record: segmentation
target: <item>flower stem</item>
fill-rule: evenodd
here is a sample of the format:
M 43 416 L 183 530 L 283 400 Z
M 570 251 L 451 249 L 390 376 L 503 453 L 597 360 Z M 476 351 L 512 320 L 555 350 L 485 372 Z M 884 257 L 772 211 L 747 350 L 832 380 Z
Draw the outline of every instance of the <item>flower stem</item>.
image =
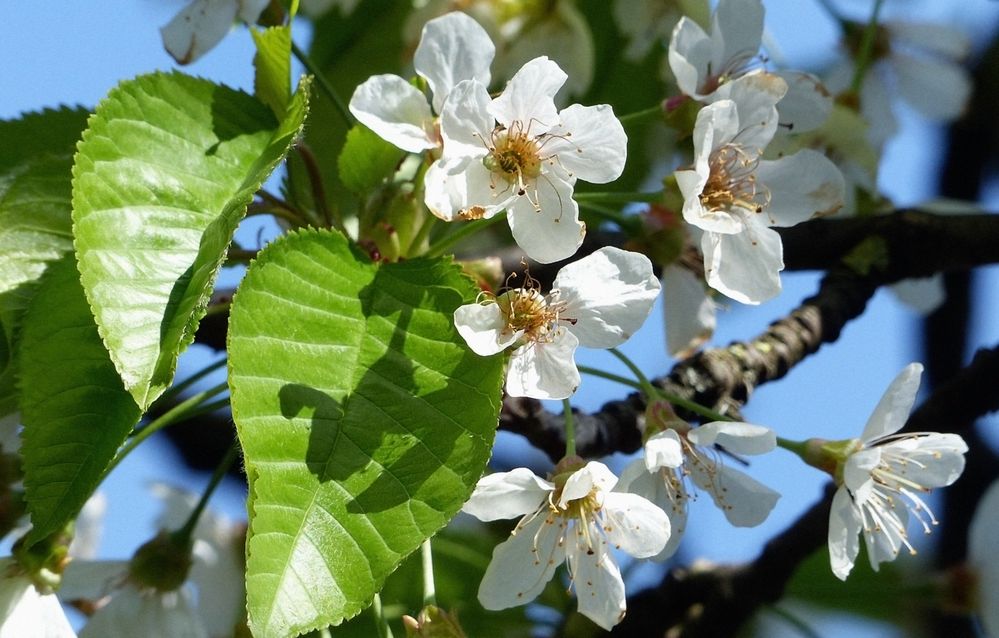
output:
M 787 439 L 777 436 L 777 445 L 783 449 L 787 450 L 801 457 L 804 457 L 807 446 L 806 442 Z
M 565 422 L 565 442 L 566 440 L 565 456 L 572 456 L 576 455 L 575 438 L 574 418 L 571 405 L 568 399 L 563 399 L 563 415 Z
M 374 614 L 377 628 L 377 634 L 379 638 L 393 638 L 393 633 L 386 617 L 385 617 L 380 594 L 375 593 L 372 603 L 372 610 Z
M 628 203 L 641 202 L 654 203 L 660 201 L 664 195 L 662 191 L 654 192 L 587 192 L 575 193 L 574 197 L 578 203 L 587 202 L 610 203 L 626 204 Z
M 637 390 L 643 390 L 641 384 L 631 379 L 607 372 L 599 369 L 581 365 L 577 365 L 578 370 L 583 373 L 613 381 L 633 388 Z
M 501 220 L 505 216 L 496 213 L 493 217 L 463 224 L 454 232 L 440 239 L 431 245 L 426 252 L 426 256 L 431 257 L 441 256 L 446 250 L 463 239 L 485 229 Z
M 107 476 L 123 459 L 151 435 L 167 426 L 188 418 L 198 411 L 202 403 L 229 388 L 226 381 L 210 389 L 194 395 L 171 409 L 139 430 L 118 453 L 110 463 L 103 476 Z
M 878 29 L 878 17 L 884 0 L 875 0 L 868 23 L 864 32 L 862 38 L 851 85 L 851 91 L 859 95 L 863 80 L 872 62 L 872 57 Z
M 431 539 L 427 538 L 421 545 L 421 552 L 423 579 L 423 606 L 436 605 L 436 598 L 434 576 L 433 557 L 432 552 Z
M 354 125 L 354 119 L 344 103 L 334 88 L 329 82 L 321 71 L 307 55 L 304 51 L 301 50 L 295 42 L 291 42 L 292 51 L 295 56 L 303 65 L 316 79 L 321 89 L 331 100 L 344 121 L 349 127 Z
M 662 103 L 646 109 L 621 116 L 618 118 L 624 127 L 628 127 L 630 125 L 639 123 L 645 120 L 649 120 L 658 115 L 661 119 L 664 113 Z
M 646 395 L 646 399 L 650 400 L 659 395 L 659 393 L 640 369 L 640 368 L 618 349 L 611 347 L 608 351 L 625 364 L 634 375 L 638 381 L 642 392 Z
M 199 501 L 183 526 L 173 533 L 175 539 L 179 540 L 186 544 L 191 538 L 193 531 L 211 496 L 238 456 L 238 444 L 234 441 L 230 446 L 225 456 L 215 469 Z

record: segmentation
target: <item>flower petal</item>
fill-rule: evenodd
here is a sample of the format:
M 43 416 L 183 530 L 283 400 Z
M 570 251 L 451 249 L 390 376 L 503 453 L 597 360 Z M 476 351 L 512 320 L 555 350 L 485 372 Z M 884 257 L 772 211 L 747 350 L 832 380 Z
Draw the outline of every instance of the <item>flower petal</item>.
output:
M 664 267 L 662 275 L 663 301 L 662 307 L 664 312 L 667 350 L 670 356 L 680 359 L 687 358 L 712 336 L 716 326 L 716 305 L 706 290 L 703 281 L 689 269 L 675 264 Z
M 946 299 L 946 292 L 942 273 L 938 273 L 929 277 L 904 279 L 890 286 L 891 292 L 902 302 L 923 316 L 930 314 L 942 305 Z
M 110 602 L 93 615 L 79 634 L 80 638 L 131 638 L 135 636 L 154 636 L 158 638 L 208 638 L 208 634 L 200 617 L 184 589 L 168 592 L 141 592 L 133 585 L 127 584 L 114 594 Z
M 508 472 L 488 474 L 479 480 L 470 498 L 462 507 L 463 511 L 483 521 L 490 521 L 517 517 L 534 512 L 554 490 L 553 484 L 538 477 L 529 468 L 516 468 Z
M 886 390 L 869 419 L 861 436 L 861 440 L 866 444 L 882 437 L 896 433 L 904 424 L 908 417 L 916 397 L 923 367 L 920 363 L 911 363 L 899 373 Z
M 431 213 L 443 220 L 450 221 L 460 218 L 475 219 L 490 218 L 508 206 L 517 196 L 508 190 L 504 193 L 498 193 L 494 187 L 493 176 L 484 166 L 479 158 L 471 157 L 458 157 L 446 161 L 442 159 L 434 162 L 428 170 L 424 182 L 425 188 L 424 201 Z
M 721 509 L 729 523 L 738 527 L 754 527 L 765 521 L 779 499 L 780 494 L 744 473 L 720 464 L 712 466 L 703 461 L 689 462 L 685 465 L 691 470 L 691 477 L 698 486 L 708 491 L 717 507 Z
M 828 535 L 828 540 L 831 568 L 835 576 L 844 581 L 852 569 L 859 553 L 860 543 L 859 538 L 863 525 L 858 511 L 846 489 L 842 487 L 835 492 L 831 508 Z
M 567 553 L 568 566 L 576 592 L 578 603 L 578 611 L 606 630 L 610 630 L 623 619 L 626 607 L 624 582 L 619 569 L 608 549 L 607 541 L 597 528 L 591 526 L 587 534 L 577 522 Z
M 28 637 L 47 638 L 77 638 L 75 634 L 57 597 L 53 594 L 41 594 L 26 576 L 7 576 L 7 566 L 14 563 L 11 558 L 0 560 L 0 573 L 5 574 L 0 579 L 0 638 L 24 638 Z
M 585 106 L 574 104 L 559 112 L 560 124 L 551 130 L 544 146 L 543 153 L 551 158 L 548 162 L 557 163 L 573 177 L 592 183 L 604 184 L 615 180 L 622 174 L 625 165 L 627 150 L 627 137 L 621 124 L 610 105 Z
M 720 0 L 712 22 L 712 36 L 716 50 L 720 41 L 722 54 L 715 57 L 717 61 L 722 62 L 724 66 L 715 65 L 718 73 L 728 73 L 731 68 L 744 67 L 747 62 L 758 55 L 761 43 L 763 31 L 764 8 L 760 0 Z
M 553 288 L 560 290 L 560 301 L 566 303 L 562 316 L 575 321 L 569 329 L 579 340 L 581 346 L 592 348 L 608 348 L 620 345 L 639 329 L 649 314 L 660 289 L 660 285 L 653 272 L 652 264 L 645 255 L 612 247 L 605 247 L 561 268 L 553 283 Z
M 713 288 L 737 301 L 748 304 L 757 304 L 774 297 L 781 292 L 779 273 L 784 267 L 780 235 L 766 226 L 754 216 L 748 216 L 745 231 L 737 234 L 704 233 L 701 244 L 704 257 L 707 282 Z
M 663 561 L 671 557 L 679 547 L 686 525 L 687 517 L 688 497 L 683 483 L 677 475 L 680 470 L 670 469 L 663 469 L 652 472 L 648 471 L 642 459 L 638 459 L 625 467 L 615 491 L 637 494 L 647 499 L 665 512 L 670 521 L 671 533 L 668 541 L 661 551 L 651 559 L 658 561 Z
M 562 540 L 567 522 L 560 517 L 538 515 L 521 521 L 508 539 L 495 548 L 478 591 L 478 599 L 485 609 L 499 610 L 529 603 L 537 597 L 551 579 L 556 568 L 565 561 L 565 549 Z
M 779 121 L 777 105 L 787 93 L 787 84 L 780 76 L 768 73 L 755 73 L 724 84 L 711 96 L 711 100 L 730 100 L 737 105 L 739 126 L 737 140 L 741 147 L 750 154 L 761 152 L 768 145 L 775 135 Z
M 485 85 L 475 81 L 466 80 L 459 83 L 451 92 L 444 104 L 440 119 L 441 136 L 444 142 L 444 153 L 447 158 L 462 156 L 482 158 L 487 154 L 495 121 L 488 111 L 490 100 Z
M 679 87 L 684 94 L 697 98 L 703 97 L 700 92 L 701 85 L 707 78 L 707 70 L 712 58 L 712 42 L 706 32 L 693 20 L 684 15 L 675 26 L 672 32 L 668 52 L 668 62 Z
M 437 147 L 437 143 L 429 137 L 428 130 L 433 124 L 433 115 L 423 93 L 399 76 L 384 74 L 371 77 L 355 89 L 349 104 L 349 110 L 359 121 L 385 140 L 406 151 L 416 153 Z
M 881 463 L 882 447 L 873 447 L 856 451 L 848 457 L 843 468 L 843 483 L 849 490 L 858 506 L 862 506 L 871 496 L 875 487 L 872 472 Z
M 509 361 L 505 388 L 508 395 L 516 397 L 523 396 L 539 399 L 566 399 L 574 393 L 580 382 L 580 377 L 574 361 L 574 352 L 578 345 L 575 335 L 560 327 L 550 342 L 526 344 L 514 351 Z
M 891 58 L 898 81 L 898 90 L 904 99 L 926 117 L 934 120 L 949 121 L 957 118 L 963 113 L 972 90 L 972 82 L 969 72 L 962 66 L 949 61 L 910 56 L 896 53 Z
M 956 60 L 966 57 L 971 51 L 972 42 L 968 34 L 960 29 L 941 24 L 897 21 L 888 20 L 883 25 L 887 30 L 893 45 L 899 45 Z
M 763 426 L 740 422 L 731 422 L 717 421 L 704 424 L 691 430 L 687 436 L 690 441 L 696 445 L 708 447 L 717 444 L 731 452 L 744 455 L 757 455 L 767 453 L 776 448 L 776 434 L 771 430 Z
M 895 474 L 924 488 L 934 488 L 953 484 L 963 471 L 965 466 L 964 454 L 968 452 L 968 446 L 959 435 L 951 433 L 929 433 L 897 440 L 877 446 L 882 450 L 882 461 L 888 463 Z
M 573 255 L 581 244 L 585 233 L 585 224 L 579 221 L 578 205 L 572 197 L 573 185 L 553 175 L 544 175 L 536 181 L 535 192 L 518 198 L 509 208 L 508 220 L 514 239 L 529 258 L 542 263 L 549 263 L 565 259 Z M 531 202 L 531 198 L 536 198 L 537 207 Z
M 643 452 L 645 467 L 648 472 L 653 472 L 661 468 L 679 468 L 683 463 L 684 457 L 682 445 L 679 436 L 675 430 L 669 429 L 658 433 L 652 436 L 646 441 Z
M 832 94 L 817 77 L 809 73 L 797 71 L 783 71 L 775 73 L 787 83 L 788 91 L 777 105 L 780 126 L 795 134 L 809 131 L 817 128 L 826 122 L 833 109 Z
M 231 29 L 239 9 L 239 3 L 234 0 L 194 0 L 178 13 L 160 31 L 164 46 L 170 55 L 180 64 L 188 64 L 195 61 L 218 44 Z M 261 11 L 257 11 L 257 15 L 247 21 L 255 21 Z
M 558 112 L 553 98 L 566 81 L 567 76 L 557 64 L 546 57 L 542 56 L 529 61 L 513 76 L 500 96 L 493 100 L 489 107 L 489 111 L 500 124 L 509 129 L 515 121 L 535 136 L 545 133 L 558 123 Z
M 804 149 L 794 154 L 772 161 L 760 160 L 756 175 L 758 182 L 763 184 L 769 194 L 769 201 L 764 210 L 770 226 L 792 226 L 808 219 L 832 214 L 843 206 L 845 194 L 845 182 L 842 174 L 835 164 L 822 154 L 810 149 Z
M 454 320 L 456 329 L 473 351 L 482 356 L 488 356 L 498 353 L 510 346 L 523 334 L 523 330 L 512 330 L 508 324 L 507 318 L 498 303 L 491 301 L 487 303 L 477 303 L 462 305 L 454 311 Z
M 613 492 L 606 495 L 603 506 L 604 518 L 603 529 L 613 547 L 637 558 L 647 558 L 659 554 L 665 546 L 671 536 L 671 525 L 668 517 L 662 509 L 645 498 L 632 493 Z
M 444 102 L 453 88 L 462 80 L 475 80 L 488 87 L 491 77 L 489 69 L 495 53 L 495 46 L 485 30 L 472 18 L 463 12 L 451 12 L 427 22 L 423 28 L 420 41 L 414 55 L 414 66 L 417 74 L 426 79 L 433 94 L 433 109 L 440 114 Z
M 96 600 L 107 595 L 120 585 L 128 571 L 128 560 L 122 560 L 110 561 L 106 560 L 73 560 L 68 565 L 63 575 L 63 580 L 58 592 L 60 598 L 67 601 L 79 599 L 87 599 Z
M 999 481 L 994 481 L 979 501 L 969 527 L 968 546 L 968 560 L 978 579 L 978 613 L 989 636 L 999 636 L 999 561 L 995 561 L 995 548 L 999 546 Z

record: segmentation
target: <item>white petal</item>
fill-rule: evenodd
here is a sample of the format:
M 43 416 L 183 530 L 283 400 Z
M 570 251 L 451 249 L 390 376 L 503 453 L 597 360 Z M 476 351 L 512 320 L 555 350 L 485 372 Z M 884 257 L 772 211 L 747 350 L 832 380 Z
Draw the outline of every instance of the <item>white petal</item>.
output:
M 577 522 L 567 553 L 568 564 L 578 602 L 578 611 L 606 630 L 610 630 L 623 619 L 626 607 L 624 583 L 620 571 L 608 549 L 606 540 L 595 527 L 591 527 L 585 534 Z M 592 539 L 592 545 L 586 541 Z
M 567 76 L 557 64 L 546 57 L 539 57 L 528 62 L 513 76 L 500 96 L 491 102 L 489 110 L 496 120 L 509 129 L 514 122 L 519 122 L 534 135 L 543 134 L 558 123 L 558 113 L 554 101 L 554 96 L 565 82 Z
M 792 226 L 808 219 L 832 214 L 843 206 L 845 194 L 845 183 L 842 174 L 835 164 L 822 154 L 810 149 L 804 149 L 794 154 L 772 161 L 764 160 L 760 162 L 757 171 L 757 179 L 769 193 L 769 202 L 763 212 L 771 226 Z
M 763 426 L 740 422 L 729 422 L 717 421 L 704 424 L 691 430 L 687 435 L 689 440 L 696 445 L 703 446 L 721 445 L 727 450 L 736 454 L 749 455 L 757 455 L 767 453 L 776 448 L 776 434 L 771 430 Z
M 858 512 L 849 494 L 845 488 L 841 487 L 836 492 L 831 505 L 828 536 L 831 570 L 841 580 L 845 580 L 852 569 L 859 552 L 860 545 L 859 538 L 863 525 Z
M 564 518 L 539 515 L 520 523 L 508 539 L 495 548 L 478 591 L 478 599 L 485 609 L 499 610 L 529 603 L 535 599 L 545 587 L 557 568 L 565 559 L 564 543 L 560 542 L 566 525 Z
M 563 488 L 558 504 L 560 508 L 566 509 L 571 501 L 586 497 L 595 489 L 601 492 L 605 492 L 614 488 L 618 479 L 604 464 L 596 461 L 590 461 L 583 467 L 575 471 L 568 477 Z
M 627 137 L 622 125 L 609 105 L 584 106 L 574 104 L 559 112 L 560 125 L 552 129 L 542 151 L 543 155 L 551 157 L 550 162 L 556 162 L 572 176 L 587 182 L 603 184 L 616 180 L 622 173 L 625 165 L 627 150 Z
M 876 528 L 868 525 L 863 534 L 868 554 L 869 563 L 874 571 L 878 571 L 880 563 L 895 560 L 904 543 L 909 514 L 903 499 L 897 498 L 892 498 L 887 505 L 878 508 L 879 520 Z M 868 505 L 867 511 L 869 515 L 872 509 Z
M 508 472 L 489 474 L 479 480 L 472 495 L 461 509 L 482 521 L 490 521 L 517 517 L 536 511 L 554 489 L 553 484 L 538 477 L 529 468 L 517 468 Z
M 438 160 L 431 165 L 425 177 L 425 203 L 432 214 L 446 221 L 452 221 L 466 215 L 469 219 L 490 218 L 508 206 L 517 196 L 508 189 L 500 194 L 494 186 L 494 177 L 483 165 L 481 159 L 474 157 L 459 157 L 449 160 Z
M 482 356 L 488 356 L 498 353 L 514 343 L 521 336 L 523 331 L 512 330 L 508 324 L 507 318 L 497 302 L 465 304 L 454 311 L 454 320 L 456 329 L 473 351 Z
M 508 208 L 508 221 L 515 241 L 530 259 L 543 263 L 549 263 L 565 259 L 573 255 L 581 244 L 585 233 L 585 224 L 579 221 L 578 204 L 572 199 L 573 185 L 557 177 L 543 174 L 533 185 L 528 185 L 528 194 L 520 197 Z M 537 208 L 532 204 L 531 199 L 536 199 Z
M 671 527 L 667 514 L 659 507 L 648 500 L 636 494 L 615 492 L 606 495 L 603 506 L 605 520 L 603 527 L 609 541 L 613 547 L 637 558 L 647 558 L 659 554 L 669 540 Z
M 760 151 L 766 147 L 774 137 L 779 121 L 777 105 L 787 93 L 787 84 L 780 76 L 767 73 L 755 73 L 724 84 L 711 96 L 711 100 L 730 100 L 737 105 L 739 129 L 736 141 L 749 153 Z
M 509 361 L 505 388 L 509 396 L 525 396 L 540 399 L 566 399 L 574 393 L 580 382 L 580 376 L 573 357 L 578 341 L 574 335 L 560 327 L 559 334 L 554 336 L 550 342 L 526 344 L 514 351 Z
M 79 634 L 80 638 L 131 638 L 138 636 L 153 638 L 209 638 L 203 622 L 193 606 L 186 591 L 182 589 L 174 592 L 139 591 L 135 586 L 129 584 L 117 591 L 108 604 L 97 611 Z
M 781 236 L 752 217 L 748 217 L 746 228 L 742 233 L 732 235 L 706 232 L 702 238 L 701 246 L 704 257 L 707 282 L 713 288 L 737 301 L 749 304 L 757 304 L 776 296 L 781 290 L 779 274 L 783 267 Z
M 560 298 L 566 305 L 562 316 L 576 321 L 569 328 L 583 346 L 591 348 L 611 348 L 623 343 L 640 328 L 649 314 L 660 289 L 660 285 L 653 272 L 652 264 L 645 255 L 612 247 L 604 247 L 562 268 L 553 282 L 553 287 L 561 292 Z
M 686 466 L 691 469 L 691 477 L 698 486 L 708 491 L 717 507 L 721 509 L 729 523 L 738 527 L 754 527 L 765 521 L 779 499 L 780 494 L 742 472 L 719 464 L 711 468 L 704 461 L 699 462 L 688 462 Z
M 160 31 L 164 47 L 179 64 L 188 64 L 195 61 L 218 44 L 230 30 L 237 16 L 238 4 L 235 0 L 194 0 L 183 9 L 166 25 Z
M 76 638 L 76 634 L 73 630 L 56 596 L 52 594 L 41 595 L 26 576 L 7 576 L 7 567 L 14 562 L 10 559 L 3 559 L 0 573 L 4 574 L 0 579 L 0 638 Z
M 716 305 L 706 290 L 703 281 L 690 270 L 681 266 L 671 264 L 663 269 L 662 282 L 664 300 L 662 305 L 664 313 L 667 350 L 670 356 L 680 359 L 687 358 L 712 336 L 716 326 Z
M 936 120 L 947 121 L 955 119 L 963 113 L 972 89 L 970 73 L 963 67 L 948 61 L 920 58 L 893 53 L 892 61 L 898 80 L 898 89 L 903 98 L 926 117 Z
M 946 299 L 943 276 L 940 272 L 930 277 L 905 279 L 890 286 L 892 293 L 901 301 L 922 315 L 928 315 L 941 306 Z
M 109 594 L 122 583 L 128 571 L 128 561 L 124 560 L 109 561 L 103 560 L 92 561 L 88 560 L 73 560 L 68 565 L 63 575 L 63 579 L 57 594 L 60 598 L 67 601 L 78 599 L 98 599 Z
M 861 436 L 861 440 L 866 443 L 897 432 L 905 423 L 915 400 L 923 367 L 920 363 L 911 363 L 903 369 L 891 383 L 880 400 L 870 417 Z
M 475 80 L 488 87 L 491 78 L 489 68 L 495 53 L 495 48 L 487 33 L 472 17 L 460 12 L 451 12 L 424 24 L 420 42 L 414 55 L 414 66 L 417 73 L 426 79 L 433 94 L 433 108 L 440 114 L 445 99 L 458 82 L 465 80 Z
M 903 45 L 956 60 L 967 56 L 971 50 L 971 40 L 967 33 L 959 29 L 940 24 L 892 21 L 886 21 L 883 26 L 887 29 L 893 45 Z
M 780 125 L 795 134 L 813 130 L 825 123 L 833 109 L 833 101 L 831 93 L 818 78 L 811 74 L 797 71 L 782 71 L 777 73 L 787 84 L 788 89 L 786 94 L 777 105 Z
M 462 156 L 482 158 L 487 154 L 495 121 L 488 111 L 490 100 L 485 85 L 475 81 L 462 81 L 451 92 L 443 106 L 440 119 L 441 136 L 444 142 L 444 153 L 447 158 Z
M 685 94 L 698 98 L 703 97 L 700 93 L 701 85 L 707 78 L 707 69 L 712 57 L 712 43 L 710 38 L 696 22 L 685 16 L 675 25 L 672 33 L 668 53 L 668 62 L 680 89 Z
M 968 560 L 978 579 L 978 612 L 988 636 L 999 636 L 999 562 L 995 558 L 995 548 L 999 546 L 999 481 L 994 481 L 979 501 L 969 527 L 968 548 Z
M 652 436 L 646 441 L 643 452 L 645 467 L 648 472 L 654 472 L 661 468 L 679 468 L 683 463 L 684 457 L 683 450 L 679 436 L 675 430 L 670 429 L 658 433 Z
M 885 77 L 888 73 L 887 61 L 873 65 L 865 76 L 861 88 L 861 113 L 868 124 L 867 130 L 869 142 L 877 149 L 881 149 L 886 142 L 897 133 L 899 126 L 893 111 L 892 104 L 895 93 L 885 81 Z
M 858 506 L 862 506 L 871 496 L 875 487 L 872 472 L 881 463 L 882 447 L 873 447 L 855 452 L 849 456 L 843 468 L 843 483 L 849 490 Z
M 406 151 L 417 153 L 437 147 L 437 143 L 429 137 L 428 131 L 433 125 L 433 116 L 426 98 L 418 89 L 398 76 L 385 74 L 371 77 L 355 89 L 349 104 L 349 110 L 359 121 L 385 140 Z
M 664 561 L 672 556 L 678 548 L 685 530 L 687 518 L 688 497 L 683 483 L 676 473 L 681 470 L 663 469 L 651 473 L 647 470 L 643 459 L 638 459 L 625 467 L 615 491 L 628 492 L 644 497 L 664 511 L 670 521 L 671 533 L 668 541 L 661 551 L 652 558 L 656 561 Z
M 965 462 L 964 454 L 968 451 L 967 443 L 958 435 L 950 433 L 930 433 L 928 434 L 901 439 L 877 446 L 882 449 L 882 460 L 889 463 L 894 473 L 925 488 L 943 487 L 954 483 L 964 470 Z

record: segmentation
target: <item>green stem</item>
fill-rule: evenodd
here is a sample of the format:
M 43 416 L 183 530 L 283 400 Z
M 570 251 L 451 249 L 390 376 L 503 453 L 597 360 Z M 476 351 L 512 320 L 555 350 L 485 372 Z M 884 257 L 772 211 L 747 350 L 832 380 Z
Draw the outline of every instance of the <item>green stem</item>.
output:
M 565 452 L 565 457 L 574 456 L 576 453 L 575 439 L 574 418 L 572 408 L 569 399 L 563 399 L 563 415 L 565 423 L 565 439 L 566 443 Z
M 783 449 L 787 450 L 803 458 L 805 454 L 807 446 L 806 442 L 790 440 L 777 436 L 777 445 Z
M 185 419 L 192 415 L 204 401 L 226 390 L 228 386 L 226 381 L 214 387 L 192 396 L 168 411 L 139 430 L 125 445 L 114 458 L 104 472 L 104 476 L 108 476 L 122 460 L 151 435 L 167 426 Z
M 657 116 L 661 119 L 664 113 L 662 104 L 657 104 L 656 106 L 621 116 L 618 118 L 624 127 L 639 123 L 645 120 L 652 120 L 653 116 Z
M 345 122 L 349 127 L 353 126 L 355 122 L 353 117 L 333 86 L 329 82 L 321 71 L 307 55 L 305 52 L 300 49 L 296 43 L 292 42 L 292 51 L 295 56 L 316 79 L 321 89 L 330 99 Z
M 190 541 L 193 531 L 211 496 L 238 456 L 238 444 L 234 441 L 230 446 L 225 456 L 215 469 L 199 501 L 183 526 L 173 533 L 174 538 L 186 544 Z
M 421 544 L 421 552 L 423 579 L 423 606 L 436 605 L 436 598 L 434 576 L 433 557 L 430 537 Z
M 442 255 L 448 248 L 469 236 L 473 235 L 495 224 L 504 218 L 504 214 L 497 214 L 490 218 L 461 224 L 458 230 L 443 237 L 438 240 L 430 246 L 425 254 L 429 257 L 434 257 Z
M 634 380 L 598 369 L 587 366 L 577 364 L 577 367 L 580 372 L 593 376 L 599 377 L 619 383 L 633 388 L 639 390 L 643 390 L 642 385 Z
M 379 638 L 393 638 L 393 634 L 386 617 L 385 617 L 380 594 L 375 593 L 372 604 L 372 610 L 374 614 L 377 630 L 377 634 Z
M 645 395 L 647 400 L 651 400 L 659 394 L 659 391 L 652 385 L 650 381 L 638 367 L 638 366 L 619 350 L 616 348 L 609 348 L 609 352 L 625 364 L 637 379 L 642 390 Z
M 663 194 L 662 190 L 654 192 L 585 192 L 575 193 L 574 197 L 578 203 L 588 202 L 609 203 L 624 204 L 640 202 L 653 203 L 661 201 Z
M 872 56 L 878 28 L 878 17 L 884 0 L 875 0 L 871 15 L 862 37 L 854 74 L 851 85 L 851 91 L 856 94 L 859 94 L 863 80 L 872 62 Z

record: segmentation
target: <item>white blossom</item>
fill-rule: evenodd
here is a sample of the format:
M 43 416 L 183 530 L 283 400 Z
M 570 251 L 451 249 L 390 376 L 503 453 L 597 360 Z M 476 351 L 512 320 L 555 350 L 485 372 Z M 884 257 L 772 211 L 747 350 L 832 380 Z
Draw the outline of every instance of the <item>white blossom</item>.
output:
M 540 594 L 560 564 L 567 563 L 571 583 L 576 590 L 579 611 L 607 631 L 620 622 L 626 611 L 624 581 L 609 549 L 619 549 L 637 558 L 644 558 L 658 554 L 670 536 L 669 520 L 663 511 L 642 497 L 633 494 L 612 492 L 617 479 L 605 465 L 592 461 L 581 467 L 576 466 L 558 474 L 550 481 L 541 479 L 525 468 L 489 475 L 480 480 L 464 511 L 484 521 L 523 516 L 507 540 L 496 547 L 479 589 L 478 599 L 486 609 L 498 610 L 529 603 Z
M 669 427 L 649 437 L 644 446 L 642 456 L 627 466 L 616 489 L 639 494 L 662 508 L 670 518 L 673 532 L 669 542 L 654 559 L 665 560 L 674 554 L 685 530 L 690 496 L 685 482 L 688 476 L 698 488 L 707 491 L 732 525 L 739 527 L 752 527 L 760 524 L 768 517 L 781 495 L 747 475 L 722 463 L 718 453 L 712 448 L 716 444 L 735 454 L 756 455 L 772 451 L 776 445 L 776 435 L 770 430 L 762 426 L 738 422 L 711 422 L 692 429 Z
M 877 570 L 880 563 L 895 559 L 903 546 L 915 553 L 907 533 L 910 512 L 928 534 L 936 520 L 923 498 L 932 488 L 951 485 L 963 471 L 967 445 L 959 435 L 934 433 L 896 434 L 906 421 L 917 392 L 922 365 L 915 363 L 909 365 L 893 380 L 870 417 L 860 438 L 847 442 L 846 458 L 837 471 L 838 488 L 834 496 L 830 515 L 829 546 L 832 572 L 844 581 L 852 569 L 859 550 L 859 537 L 863 536 L 872 568 Z
M 999 544 L 999 481 L 994 481 L 979 501 L 969 527 L 968 546 L 968 567 L 972 570 L 974 577 L 974 593 L 972 601 L 975 609 L 984 626 L 986 635 L 994 637 L 999 635 L 999 562 L 995 557 L 996 548 Z
M 527 287 L 513 289 L 477 303 L 460 306 L 454 314 L 456 328 L 472 350 L 486 357 L 513 346 L 507 372 L 506 391 L 509 396 L 527 396 L 542 399 L 568 399 L 581 380 L 573 358 L 576 347 L 609 348 L 622 344 L 640 327 L 650 312 L 660 286 L 654 275 L 651 263 L 644 255 L 611 247 L 605 247 L 560 269 L 548 295 L 543 295 L 530 280 Z
M 506 208 L 513 237 L 529 257 L 544 264 L 570 257 L 581 243 L 586 227 L 579 220 L 578 206 L 572 196 L 576 179 L 601 184 L 616 180 L 625 166 L 627 138 L 610 105 L 584 106 L 574 104 L 559 112 L 553 99 L 568 77 L 557 64 L 543 56 L 524 64 L 497 98 L 491 99 L 483 83 L 475 81 L 460 82 L 444 105 L 440 121 L 444 150 L 440 161 L 431 166 L 426 177 L 425 203 L 433 213 L 444 220 L 489 218 Z
M 778 123 L 777 103 L 785 94 L 787 85 L 783 79 L 769 74 L 755 74 L 726 84 L 717 91 L 724 98 L 700 109 L 693 134 L 694 160 L 692 168 L 675 171 L 678 186 L 684 198 L 683 215 L 685 220 L 704 231 L 701 238 L 707 282 L 713 288 L 740 302 L 756 304 L 776 296 L 781 290 L 779 272 L 784 268 L 781 236 L 770 226 L 790 226 L 813 217 L 832 213 L 843 204 L 844 179 L 834 164 L 818 152 L 807 149 L 776 160 L 762 160 L 763 151 L 774 136 Z
M 223 39 L 237 19 L 248 24 L 254 24 L 268 4 L 270 0 L 193 0 L 166 25 L 160 29 L 163 44 L 170 55 L 180 64 L 191 64 L 214 47 Z
M 662 274 L 663 308 L 665 324 L 667 352 L 673 357 L 680 359 L 687 358 L 699 349 L 713 334 L 717 323 L 716 316 L 717 305 L 705 289 L 703 278 L 681 264 L 674 263 L 665 267 Z
M 494 46 L 487 33 L 474 19 L 460 12 L 451 12 L 424 24 L 420 41 L 414 56 L 414 67 L 417 75 L 425 79 L 433 96 L 431 104 L 424 93 L 401 77 L 389 74 L 373 76 L 357 87 L 349 103 L 349 110 L 363 124 L 387 141 L 406 151 L 417 153 L 436 148 L 441 144 L 434 113 L 440 113 L 445 100 L 458 83 L 464 80 L 474 80 L 486 86 L 490 83 L 490 65 L 494 56 Z
M 77 638 L 56 595 L 51 593 L 46 594 L 40 593 L 29 577 L 21 571 L 12 557 L 0 559 L 0 638 Z

